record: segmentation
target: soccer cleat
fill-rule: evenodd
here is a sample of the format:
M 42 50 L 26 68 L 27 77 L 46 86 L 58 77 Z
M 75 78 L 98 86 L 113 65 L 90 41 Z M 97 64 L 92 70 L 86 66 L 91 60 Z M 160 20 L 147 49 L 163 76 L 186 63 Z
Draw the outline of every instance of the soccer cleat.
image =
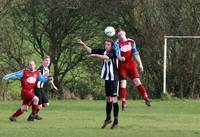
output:
M 145 104 L 149 107 L 151 107 L 151 101 L 152 100 L 148 99 L 146 101 L 145 99 Z
M 127 104 L 123 104 L 122 107 L 122 111 L 125 111 L 127 106 L 125 105 Z
M 117 129 L 118 128 L 118 124 L 113 123 L 111 127 L 111 129 Z
M 12 116 L 8 118 L 10 119 L 9 120 L 12 122 L 16 122 L 16 118 Z
M 43 118 L 38 115 L 36 115 L 35 118 L 37 120 L 42 120 Z
M 29 116 L 27 120 L 28 121 L 33 122 L 35 118 L 32 114 L 30 115 Z
M 110 120 L 105 120 L 101 128 L 103 129 L 109 124 L 113 122 Z

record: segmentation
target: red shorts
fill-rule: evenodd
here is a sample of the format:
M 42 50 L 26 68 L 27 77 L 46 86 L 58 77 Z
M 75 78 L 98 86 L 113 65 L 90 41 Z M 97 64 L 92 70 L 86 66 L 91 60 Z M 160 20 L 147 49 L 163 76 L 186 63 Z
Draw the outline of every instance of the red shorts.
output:
M 30 106 L 35 95 L 34 90 L 22 90 L 21 94 L 23 102 L 22 105 L 26 105 Z
M 119 69 L 118 67 L 120 78 L 123 79 L 127 79 L 129 76 L 130 79 L 139 78 L 139 74 L 137 68 L 137 64 L 133 61 L 131 61 L 127 63 L 119 62 Z

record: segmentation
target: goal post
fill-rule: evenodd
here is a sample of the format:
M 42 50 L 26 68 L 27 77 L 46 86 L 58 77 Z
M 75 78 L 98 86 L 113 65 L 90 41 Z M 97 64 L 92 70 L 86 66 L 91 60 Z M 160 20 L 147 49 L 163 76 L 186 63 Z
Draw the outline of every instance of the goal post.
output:
M 166 76 L 167 62 L 167 40 L 170 39 L 200 39 L 200 36 L 164 36 L 164 54 L 163 69 L 163 93 L 165 94 L 167 89 L 166 88 Z

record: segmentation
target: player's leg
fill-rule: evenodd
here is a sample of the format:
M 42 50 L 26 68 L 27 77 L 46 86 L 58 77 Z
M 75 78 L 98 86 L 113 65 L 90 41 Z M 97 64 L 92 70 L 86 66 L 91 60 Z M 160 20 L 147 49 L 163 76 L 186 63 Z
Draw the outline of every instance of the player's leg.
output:
M 27 120 L 30 121 L 34 121 L 36 113 L 37 113 L 38 108 L 38 104 L 39 100 L 37 96 L 34 96 L 32 99 L 32 112 L 30 116 L 29 116 Z
M 22 90 L 21 96 L 23 101 L 22 104 L 21 108 L 19 108 L 11 117 L 10 115 L 10 119 L 9 117 L 10 121 L 16 121 L 17 116 L 18 117 L 25 112 L 28 111 L 29 106 L 31 103 L 31 101 L 27 93 L 29 92 L 23 92 Z
M 103 124 L 102 127 L 103 128 L 105 128 L 108 124 L 112 123 L 111 116 L 112 106 L 112 102 L 111 97 L 108 97 L 107 95 L 106 100 L 106 119 L 105 119 Z
M 39 105 L 35 118 L 35 119 L 40 120 L 42 120 L 42 117 L 38 115 L 40 114 L 38 114 L 39 112 L 42 108 L 43 107 L 48 107 L 49 105 L 47 96 L 45 94 L 43 89 L 39 89 L 40 94 Z
M 147 92 L 144 86 L 141 82 L 139 78 L 139 74 L 137 68 L 134 64 L 130 64 L 129 75 L 131 79 L 133 79 L 134 84 L 137 88 L 140 93 L 143 97 L 144 101 L 145 99 L 145 103 L 147 106 L 151 106 L 149 97 L 148 96 Z
M 146 90 L 144 86 L 141 82 L 139 78 L 134 78 L 133 80 L 135 85 L 140 93 L 143 97 L 144 101 L 145 99 L 145 103 L 147 106 L 151 106 L 151 103 Z
M 117 99 L 118 101 L 117 97 L 118 98 L 117 96 L 113 97 L 112 96 L 113 106 L 113 111 L 114 119 L 113 123 L 111 127 L 111 129 L 114 129 L 118 127 L 118 119 L 119 107 Z
M 39 100 L 38 104 L 38 108 L 36 114 L 37 115 L 38 111 L 42 108 L 42 96 L 39 88 L 35 88 L 35 94 L 38 98 Z M 32 113 L 31 113 L 28 118 L 27 120 L 30 121 L 32 120 L 32 115 L 31 117 Z M 34 109 L 34 107 L 31 108 Z M 36 119 L 37 116 L 35 116 Z M 32 109 L 32 111 L 33 111 L 33 110 Z
M 13 114 L 11 114 L 13 115 L 9 117 L 10 121 L 16 121 L 17 116 L 18 117 L 25 112 L 28 111 L 28 105 L 22 105 L 21 108 L 20 108 Z
M 123 112 L 124 111 L 126 107 L 126 101 L 127 91 L 126 87 L 127 85 L 127 80 L 124 79 L 120 81 L 120 90 L 121 94 L 122 108 Z
M 112 94 L 111 95 L 113 107 L 113 111 L 114 119 L 113 123 L 111 127 L 111 129 L 114 129 L 118 127 L 118 115 L 119 111 L 118 98 L 119 83 L 118 81 L 112 81 L 112 85 L 111 83 L 110 86 Z
M 41 110 L 43 106 L 42 103 L 38 103 L 38 107 L 35 117 L 36 120 L 42 120 L 43 118 L 38 115 L 40 114 L 38 114 L 40 110 Z
M 128 73 L 130 77 L 130 79 L 133 79 L 133 81 L 138 90 L 144 99 L 145 101 L 145 103 L 147 106 L 151 106 L 149 97 L 148 96 L 147 92 L 144 86 L 141 82 L 139 78 L 139 73 L 137 69 L 137 65 L 133 62 L 132 61 L 129 65 Z
M 106 101 L 106 119 L 105 119 L 103 124 L 102 127 L 103 128 L 104 128 L 109 124 L 112 122 L 111 119 L 112 104 L 111 95 L 110 97 L 110 92 L 109 83 L 110 85 L 109 81 L 106 80 L 105 83 L 105 87 Z
M 127 79 L 126 81 L 127 77 L 127 74 L 125 66 L 121 65 L 119 67 L 120 83 L 120 90 L 122 105 L 122 110 L 124 111 L 126 107 L 126 100 L 127 88 L 126 90 L 127 83 Z
M 42 98 L 42 107 L 48 107 L 49 105 L 49 103 L 47 95 L 46 95 L 44 90 L 41 90 Z

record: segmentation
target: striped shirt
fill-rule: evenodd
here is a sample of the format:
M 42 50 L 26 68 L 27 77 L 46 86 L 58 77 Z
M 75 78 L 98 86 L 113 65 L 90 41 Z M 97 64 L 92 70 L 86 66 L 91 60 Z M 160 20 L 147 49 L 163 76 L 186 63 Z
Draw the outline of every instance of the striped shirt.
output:
M 42 75 L 47 77 L 48 75 L 49 77 L 49 68 L 45 68 L 43 65 L 39 67 L 38 70 L 40 70 L 41 74 Z M 40 81 L 38 81 L 37 84 L 37 88 L 43 88 L 44 84 L 44 82 Z
M 90 53 L 95 54 L 106 55 L 111 59 L 107 60 L 104 60 L 102 65 L 101 72 L 101 78 L 105 80 L 116 81 L 120 80 L 119 79 L 118 71 L 117 66 L 117 58 L 115 54 L 115 52 L 116 51 L 112 50 L 108 52 L 104 49 L 92 49 L 92 52 Z

